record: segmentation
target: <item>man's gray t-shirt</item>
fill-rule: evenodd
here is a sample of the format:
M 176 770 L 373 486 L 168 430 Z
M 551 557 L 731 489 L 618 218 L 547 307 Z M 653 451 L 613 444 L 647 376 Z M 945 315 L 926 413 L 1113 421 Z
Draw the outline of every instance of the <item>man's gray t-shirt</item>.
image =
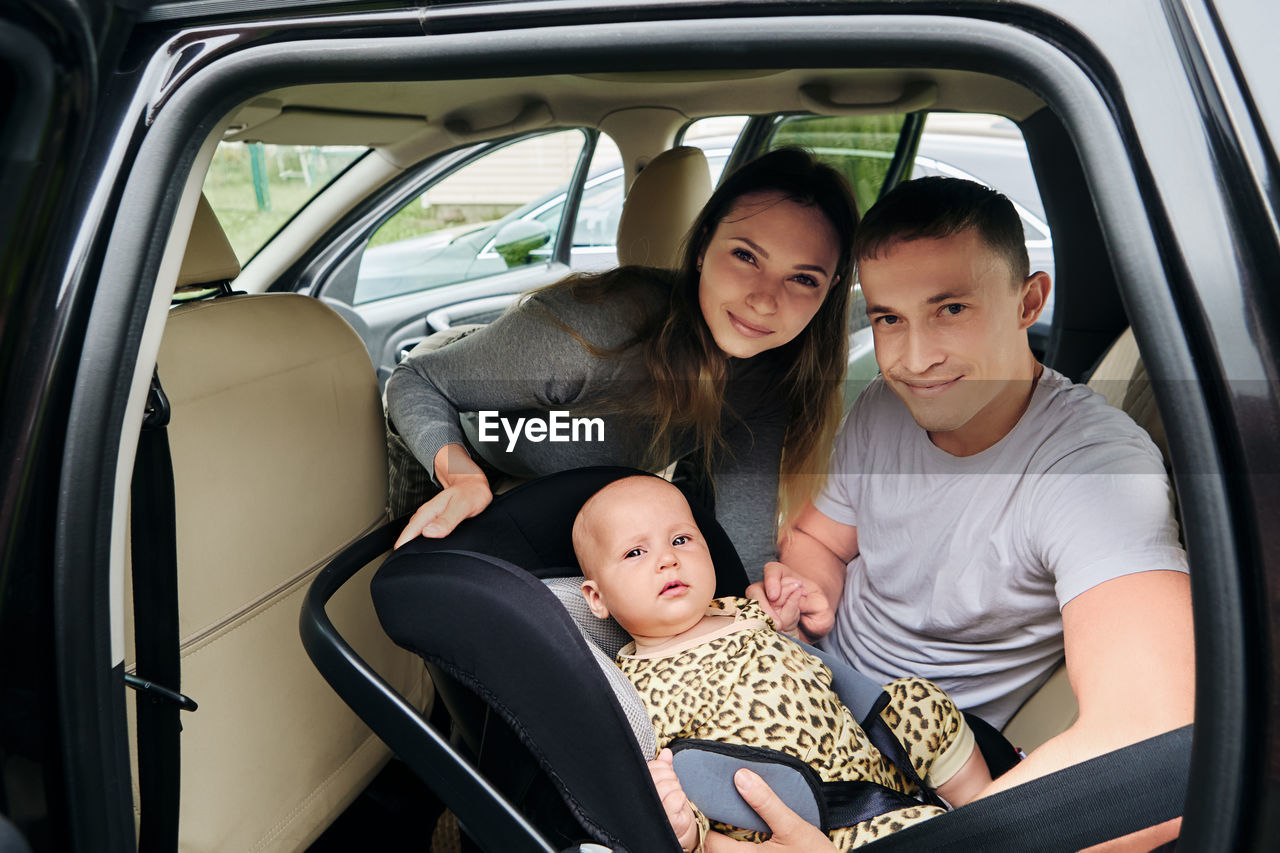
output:
M 828 484 L 814 505 L 829 518 L 858 528 L 859 555 L 850 563 L 834 629 L 825 643 L 859 670 L 884 682 L 906 675 L 924 676 L 938 683 L 963 707 L 1000 728 L 1063 659 L 1061 608 L 1075 596 L 1106 580 L 1146 570 L 1188 571 L 1172 514 L 1172 496 L 1159 451 L 1140 427 L 1096 393 L 1046 368 L 1020 421 L 999 443 L 971 457 L 954 457 L 934 445 L 890 388 L 879 377 L 859 397 L 837 437 Z

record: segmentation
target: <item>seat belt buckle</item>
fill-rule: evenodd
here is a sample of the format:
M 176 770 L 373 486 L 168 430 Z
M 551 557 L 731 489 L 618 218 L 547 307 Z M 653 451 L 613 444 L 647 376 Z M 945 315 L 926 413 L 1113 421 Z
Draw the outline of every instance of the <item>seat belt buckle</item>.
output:
M 166 427 L 170 421 L 171 409 L 168 399 L 160 383 L 157 369 L 153 373 L 146 400 L 142 425 L 143 429 L 157 429 Z

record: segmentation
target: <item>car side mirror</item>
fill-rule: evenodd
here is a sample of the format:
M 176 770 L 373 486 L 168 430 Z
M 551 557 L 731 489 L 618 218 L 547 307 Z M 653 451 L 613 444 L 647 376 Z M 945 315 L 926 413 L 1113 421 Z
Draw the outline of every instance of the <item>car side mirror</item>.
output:
M 508 267 L 516 267 L 527 263 L 530 253 L 548 243 L 551 235 L 546 225 L 534 220 L 517 220 L 502 227 L 495 237 L 494 249 L 501 256 Z

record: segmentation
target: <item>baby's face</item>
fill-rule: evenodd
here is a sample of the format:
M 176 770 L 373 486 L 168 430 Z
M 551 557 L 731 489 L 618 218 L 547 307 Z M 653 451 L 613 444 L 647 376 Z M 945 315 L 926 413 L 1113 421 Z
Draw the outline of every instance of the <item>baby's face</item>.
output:
M 613 483 L 590 500 L 575 525 L 574 543 L 587 579 L 582 590 L 594 613 L 601 618 L 611 615 L 636 639 L 673 637 L 699 623 L 715 593 L 716 575 L 712 558 L 683 495 L 672 484 L 655 477 L 633 477 Z

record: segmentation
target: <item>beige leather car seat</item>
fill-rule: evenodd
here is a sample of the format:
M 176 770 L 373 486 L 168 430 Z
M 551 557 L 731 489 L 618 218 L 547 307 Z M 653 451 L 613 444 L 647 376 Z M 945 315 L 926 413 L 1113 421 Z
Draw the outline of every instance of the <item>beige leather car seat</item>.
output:
M 314 575 L 342 548 L 385 522 L 386 469 L 381 410 L 375 374 L 363 343 L 347 323 L 318 300 L 294 294 L 232 295 L 171 308 L 161 346 L 157 370 L 173 411 L 168 429 L 176 497 L 181 689 L 199 703 L 198 711 L 182 714 L 179 846 L 182 851 L 287 851 L 303 849 L 355 798 L 386 761 L 390 754 L 319 675 L 300 644 L 298 625 L 302 599 Z M 421 661 L 384 637 L 367 594 L 371 565 L 329 605 L 329 613 L 344 637 L 405 696 L 422 707 L 432 694 Z M 239 267 L 211 210 L 202 198 L 181 274 L 185 282 L 214 282 L 235 275 Z M 127 666 L 133 670 L 131 591 L 127 592 Z
M 693 147 L 677 147 L 660 153 L 638 174 L 626 196 L 617 233 L 617 256 L 619 265 L 642 265 L 669 268 L 678 267 L 685 237 L 712 192 L 709 167 L 703 151 Z
M 1150 434 L 1168 465 L 1167 441 L 1147 375 L 1131 328 L 1126 328 L 1110 347 L 1089 378 L 1088 386 L 1105 397 L 1109 404 L 1123 410 Z M 1006 726 L 1003 732 L 1011 742 L 1029 752 L 1046 740 L 1069 727 L 1078 718 L 1078 705 L 1068 679 L 1065 665 L 1060 665 L 1043 687 L 1028 700 Z

